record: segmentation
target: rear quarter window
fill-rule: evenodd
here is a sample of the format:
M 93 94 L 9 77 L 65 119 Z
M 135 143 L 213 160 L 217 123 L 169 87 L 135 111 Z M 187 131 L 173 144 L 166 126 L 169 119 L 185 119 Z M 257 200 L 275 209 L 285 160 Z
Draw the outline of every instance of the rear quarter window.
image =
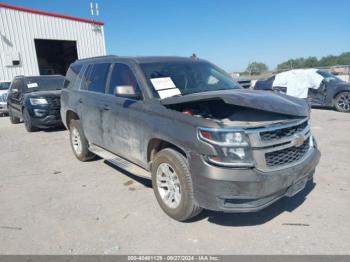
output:
M 100 64 L 95 64 L 89 65 L 84 75 L 82 85 L 82 89 L 83 89 L 94 92 L 101 93 L 105 93 L 106 83 L 110 65 L 110 63 L 98 63 Z
M 72 89 L 74 88 L 78 78 L 80 72 L 83 66 L 84 65 L 79 64 L 77 65 L 73 65 L 69 68 L 65 77 L 64 86 L 64 88 Z

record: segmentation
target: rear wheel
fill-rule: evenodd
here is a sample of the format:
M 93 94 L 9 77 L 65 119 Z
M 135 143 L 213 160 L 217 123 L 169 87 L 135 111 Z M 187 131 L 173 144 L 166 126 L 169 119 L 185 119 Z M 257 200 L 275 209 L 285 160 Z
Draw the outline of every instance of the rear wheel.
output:
M 88 161 L 94 158 L 96 156 L 95 155 L 89 151 L 89 145 L 88 141 L 85 136 L 82 128 L 80 120 L 71 120 L 69 125 L 70 137 L 70 141 L 73 152 L 76 157 L 81 161 Z
M 152 184 L 155 195 L 159 204 L 165 213 L 175 220 L 184 221 L 189 219 L 199 214 L 202 210 L 194 200 L 192 181 L 187 160 L 183 155 L 171 148 L 167 148 L 160 151 L 156 156 L 152 168 Z
M 10 121 L 12 124 L 16 124 L 20 123 L 20 118 L 13 116 L 13 115 L 10 109 L 9 108 L 8 112 L 10 120 Z
M 24 108 L 23 111 L 23 120 L 25 127 L 28 132 L 34 132 L 40 130 L 32 124 L 32 120 L 30 115 L 28 111 L 28 109 Z
M 341 92 L 335 97 L 334 104 L 336 110 L 340 112 L 350 112 L 350 92 Z

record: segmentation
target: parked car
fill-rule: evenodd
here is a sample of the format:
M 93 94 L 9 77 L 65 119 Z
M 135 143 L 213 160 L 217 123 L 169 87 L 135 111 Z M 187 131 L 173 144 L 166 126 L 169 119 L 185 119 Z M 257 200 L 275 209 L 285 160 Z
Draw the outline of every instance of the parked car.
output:
M 7 102 L 8 90 L 11 83 L 10 81 L 0 81 L 0 116 L 2 115 L 6 115 L 8 112 L 7 106 Z
M 25 127 L 28 132 L 32 132 L 38 130 L 63 125 L 60 116 L 60 96 L 64 81 L 64 77 L 59 75 L 52 75 L 48 76 L 19 76 L 15 77 L 9 89 L 8 102 L 8 107 L 11 124 L 18 124 L 22 118 L 25 126 Z
M 118 166 L 136 175 L 150 178 L 157 201 L 166 214 L 179 221 L 184 221 L 200 213 L 202 208 L 227 212 L 251 212 L 261 210 L 284 196 L 293 196 L 304 188 L 307 182 L 312 179 L 320 156 L 315 140 L 311 133 L 309 119 L 309 107 L 306 101 L 281 94 L 242 89 L 231 77 L 219 68 L 204 60 L 196 58 L 162 57 L 145 57 L 127 58 L 111 56 L 75 61 L 67 72 L 65 84 L 61 98 L 61 115 L 64 125 L 69 129 L 71 146 L 74 154 L 81 161 L 91 160 L 97 155 Z
M 296 70 L 292 70 L 277 74 L 265 80 L 260 80 L 256 82 L 255 87 L 256 90 L 272 90 L 289 94 L 301 98 L 307 98 L 310 102 L 312 106 L 327 107 L 331 107 L 341 112 L 350 112 L 350 84 L 340 79 L 327 71 L 316 69 L 300 69 Z

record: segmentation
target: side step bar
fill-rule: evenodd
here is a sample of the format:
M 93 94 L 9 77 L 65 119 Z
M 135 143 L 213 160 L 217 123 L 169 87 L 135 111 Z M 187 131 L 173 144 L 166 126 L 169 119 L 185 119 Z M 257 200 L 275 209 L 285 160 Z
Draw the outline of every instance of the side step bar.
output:
M 130 173 L 144 178 L 151 179 L 151 173 L 146 170 L 132 163 L 127 160 L 116 155 L 96 145 L 92 144 L 89 145 L 89 150 L 93 153 L 104 159 L 114 165 Z

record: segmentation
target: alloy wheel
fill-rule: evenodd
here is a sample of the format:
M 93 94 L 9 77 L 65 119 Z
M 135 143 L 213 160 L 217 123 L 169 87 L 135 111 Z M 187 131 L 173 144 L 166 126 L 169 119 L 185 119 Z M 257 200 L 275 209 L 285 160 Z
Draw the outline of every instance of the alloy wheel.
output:
M 345 92 L 341 93 L 336 102 L 339 108 L 340 108 L 344 111 L 350 111 L 350 92 Z
M 79 131 L 75 128 L 74 127 L 71 131 L 71 142 L 74 150 L 77 155 L 80 155 L 82 152 L 82 144 L 81 137 Z
M 178 207 L 181 201 L 181 190 L 180 181 L 178 176 L 173 168 L 167 163 L 163 163 L 158 166 L 158 167 L 156 175 L 157 181 L 157 186 L 159 194 L 161 198 L 165 205 L 169 207 L 174 209 Z

